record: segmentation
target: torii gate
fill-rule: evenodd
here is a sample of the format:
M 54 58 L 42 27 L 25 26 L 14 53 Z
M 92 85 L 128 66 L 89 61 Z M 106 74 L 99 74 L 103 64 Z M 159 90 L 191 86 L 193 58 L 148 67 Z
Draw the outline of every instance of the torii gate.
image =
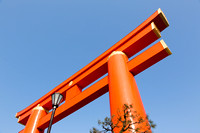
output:
M 163 12 L 159 9 L 154 13 L 147 19 L 135 29 L 114 45 L 109 49 L 83 68 L 39 99 L 26 108 L 16 114 L 16 118 L 18 118 L 18 123 L 25 125 L 25 128 L 18 133 L 43 133 L 46 128 L 48 127 L 51 115 L 51 112 L 47 112 L 52 109 L 51 100 L 51 95 L 56 92 L 61 93 L 64 97 L 63 104 L 56 110 L 53 123 L 55 123 L 69 115 L 109 91 L 110 107 L 111 112 L 111 116 L 116 114 L 117 109 L 121 108 L 125 104 L 132 104 L 134 109 L 139 113 L 144 116 L 146 115 L 142 102 L 134 77 L 141 72 L 171 54 L 171 52 L 163 40 L 158 42 L 148 49 L 129 61 L 128 59 L 161 37 L 160 32 L 170 25 L 169 24 Z M 82 90 L 89 85 L 101 77 L 108 72 L 108 76 L 104 77 L 83 91 Z

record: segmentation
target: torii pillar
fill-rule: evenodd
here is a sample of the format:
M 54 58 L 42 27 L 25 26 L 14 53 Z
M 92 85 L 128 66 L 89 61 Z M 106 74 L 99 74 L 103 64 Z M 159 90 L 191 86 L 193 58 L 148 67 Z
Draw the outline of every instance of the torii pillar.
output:
M 38 104 L 38 106 L 33 109 L 29 119 L 28 120 L 28 121 L 23 132 L 24 133 L 44 133 L 44 130 L 41 130 L 37 128 L 39 120 L 49 112 L 47 111 L 43 108 L 43 107 Z
M 135 80 L 133 75 L 129 72 L 128 65 L 128 59 L 126 55 L 123 52 L 119 51 L 115 51 L 109 56 L 108 61 L 108 73 L 109 89 L 110 107 L 111 115 L 111 119 L 113 115 L 114 116 L 112 120 L 113 124 L 116 124 L 118 120 L 117 121 L 119 110 L 121 110 L 122 112 L 124 104 L 131 105 L 132 105 L 131 114 L 134 115 L 134 111 L 136 111 L 141 117 L 146 118 L 146 114 L 145 111 Z M 132 124 L 132 128 L 133 128 L 131 132 L 134 132 L 136 128 L 142 128 L 141 130 L 146 127 L 145 122 L 138 125 L 136 124 Z M 120 133 L 121 128 L 114 128 L 114 133 Z M 137 121 L 135 120 L 134 120 L 130 118 L 130 119 L 133 123 Z M 125 132 L 129 132 L 131 131 L 127 131 Z M 123 125 L 118 125 L 121 126 Z

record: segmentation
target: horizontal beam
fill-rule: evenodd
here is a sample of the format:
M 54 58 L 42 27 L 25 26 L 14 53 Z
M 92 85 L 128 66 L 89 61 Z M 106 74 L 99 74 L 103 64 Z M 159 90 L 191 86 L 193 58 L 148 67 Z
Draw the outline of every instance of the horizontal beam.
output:
M 23 110 L 17 113 L 15 117 L 19 118 L 24 116 L 21 116 L 28 112 L 36 106 L 46 100 L 49 101 L 51 94 L 54 94 L 52 93 L 57 92 L 64 87 L 68 86 L 70 82 L 71 83 L 72 83 L 70 87 L 66 88 L 69 89 L 75 84 L 82 88 L 86 87 L 88 85 L 103 75 L 107 72 L 107 66 L 105 60 L 106 57 L 110 55 L 112 51 L 117 50 L 122 46 L 124 46 L 125 43 L 130 42 L 130 40 L 134 38 L 147 27 L 153 22 L 155 23 L 158 29 L 159 32 L 159 30 L 161 31 L 163 30 L 169 25 L 167 20 L 163 12 L 159 9 L 153 14 L 145 21 L 121 40 L 101 55 L 86 66 L 69 78 L 56 87 L 38 100 Z M 124 51 L 128 56 L 130 51 L 129 50 Z M 26 124 L 26 120 L 23 121 L 22 124 Z M 49 103 L 50 102 L 46 102 L 48 103 L 44 105 L 48 105 Z M 132 55 L 135 53 L 131 53 L 130 55 Z M 49 106 L 46 107 L 47 110 Z M 20 120 L 19 121 L 21 124 Z
M 125 43 L 124 44 L 124 45 L 116 49 L 118 51 L 122 51 L 129 57 L 130 57 L 140 51 L 147 46 L 156 40 L 161 37 L 159 30 L 157 28 L 153 22 L 145 28 L 135 36 Z M 108 55 L 107 57 L 103 59 L 92 67 L 87 71 L 75 79 L 73 81 L 73 85 L 68 85 L 64 86 L 60 89 L 56 91 L 60 93 L 64 95 L 65 95 L 65 91 L 66 91 L 75 85 L 79 86 L 80 88 L 85 87 L 89 84 L 91 83 L 106 73 L 107 73 L 107 61 Z M 52 108 L 51 103 L 51 97 L 49 96 L 48 98 L 44 100 L 39 103 L 40 105 L 41 106 L 46 109 L 49 110 Z M 23 124 L 25 125 L 27 121 L 30 114 L 31 114 L 31 110 L 28 111 L 19 117 L 18 122 Z
M 172 54 L 165 42 L 162 40 L 160 41 L 148 49 L 144 52 L 135 57 L 134 59 L 129 62 L 128 66 L 130 71 L 134 76 L 140 73 L 151 66 L 168 56 Z
M 105 77 L 96 83 L 95 84 L 88 88 L 78 95 L 73 99 L 65 103 L 59 107 L 57 109 L 54 118 L 54 123 L 55 123 L 74 112 L 92 101 L 96 99 L 107 92 L 108 92 L 108 76 Z M 128 63 L 128 67 L 131 72 L 135 75 L 146 69 L 154 64 L 159 61 L 171 54 L 170 50 L 164 42 L 162 39 L 161 41 L 154 45 L 150 48 L 145 51 L 141 54 L 137 56 L 130 61 Z M 41 118 L 38 124 L 38 128 L 40 129 L 44 129 L 48 127 L 50 118 L 51 116 L 51 112 L 45 116 Z M 136 62 L 140 61 L 139 62 L 139 63 Z M 156 58 L 156 62 L 155 60 Z

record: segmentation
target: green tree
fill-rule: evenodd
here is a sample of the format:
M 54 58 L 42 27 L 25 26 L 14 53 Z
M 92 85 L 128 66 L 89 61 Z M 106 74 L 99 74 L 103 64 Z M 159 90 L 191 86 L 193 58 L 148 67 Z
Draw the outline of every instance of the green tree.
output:
M 131 131 L 135 133 L 149 133 L 150 128 L 155 128 L 156 126 L 153 121 L 148 118 L 148 116 L 144 117 L 146 118 L 140 116 L 140 114 L 138 114 L 135 110 L 132 114 L 131 111 L 132 105 L 127 105 L 125 103 L 121 112 L 119 109 L 116 116 L 112 116 L 112 118 L 107 117 L 103 120 L 105 121 L 98 120 L 98 124 L 102 127 L 102 130 L 100 130 L 94 127 L 90 130 L 90 133 L 108 133 L 106 132 L 114 133 L 113 129 L 118 128 L 120 129 L 120 132 L 118 133 L 122 133 L 128 130 L 129 131 Z M 116 119 L 116 123 L 111 122 L 113 121 L 111 120 Z M 145 124 L 145 128 L 139 125 L 143 124 Z M 137 128 L 136 129 L 134 128 L 137 124 Z

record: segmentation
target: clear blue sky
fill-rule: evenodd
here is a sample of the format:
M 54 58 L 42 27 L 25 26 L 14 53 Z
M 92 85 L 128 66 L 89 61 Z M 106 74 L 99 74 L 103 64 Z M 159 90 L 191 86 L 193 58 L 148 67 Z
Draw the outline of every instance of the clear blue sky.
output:
M 195 133 L 199 132 L 200 120 L 200 77 L 200 58 L 200 46 L 199 42 L 200 34 L 200 0 L 98 0 L 0 0 L 0 99 L 1 113 L 0 133 L 16 133 L 25 127 L 18 124 L 14 114 L 23 109 L 48 92 L 104 52 L 136 27 L 159 8 L 161 8 L 168 19 L 170 26 L 161 33 L 162 37 L 171 50 L 173 54 L 135 77 L 146 111 L 157 125 L 154 133 Z M 110 115 L 109 110 L 109 100 L 108 93 L 52 126 L 52 133 L 88 133 L 93 126 L 97 126 L 97 120 Z

